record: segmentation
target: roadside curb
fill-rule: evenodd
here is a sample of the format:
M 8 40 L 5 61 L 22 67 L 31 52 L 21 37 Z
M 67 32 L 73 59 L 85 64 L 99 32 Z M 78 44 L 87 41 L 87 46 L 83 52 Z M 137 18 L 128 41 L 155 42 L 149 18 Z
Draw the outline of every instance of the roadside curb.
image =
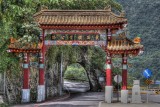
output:
M 10 107 L 37 107 L 41 105 L 45 105 L 47 103 L 52 102 L 61 101 L 66 99 L 70 97 L 70 93 L 69 93 L 67 94 L 66 94 L 60 97 L 60 96 L 56 98 L 48 100 L 41 102 L 36 102 L 35 104 L 33 103 L 29 103 L 21 104 L 13 105 Z

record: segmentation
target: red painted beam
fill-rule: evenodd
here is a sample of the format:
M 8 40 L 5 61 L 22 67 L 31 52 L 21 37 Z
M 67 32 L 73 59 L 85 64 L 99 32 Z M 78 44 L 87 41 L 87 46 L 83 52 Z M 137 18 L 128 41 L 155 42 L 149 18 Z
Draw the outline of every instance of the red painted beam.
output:
M 121 24 L 115 24 L 111 25 L 41 25 L 40 27 L 43 29 L 59 29 L 63 30 L 61 29 L 68 30 L 98 30 L 96 29 L 100 30 L 111 29 L 116 29 L 123 28 L 123 25 Z
M 87 34 L 85 35 L 90 34 L 100 34 L 97 32 L 54 32 L 51 34 Z
M 40 49 L 18 49 L 14 48 L 10 48 L 9 47 L 8 52 L 13 53 L 38 53 L 42 50 Z

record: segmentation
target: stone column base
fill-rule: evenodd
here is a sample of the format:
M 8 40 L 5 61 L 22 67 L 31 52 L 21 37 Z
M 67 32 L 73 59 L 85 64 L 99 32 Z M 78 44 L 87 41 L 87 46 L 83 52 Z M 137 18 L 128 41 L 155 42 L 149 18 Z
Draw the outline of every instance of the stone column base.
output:
M 38 85 L 38 91 L 37 102 L 41 102 L 45 100 L 45 85 Z
M 23 103 L 27 103 L 30 102 L 30 89 L 22 89 L 22 98 L 21 102 Z
M 113 86 L 105 86 L 105 102 L 107 103 L 111 103 L 112 102 L 113 92 Z
M 121 103 L 128 103 L 128 90 L 121 90 Z
M 4 102 L 3 98 L 0 94 L 0 104 L 3 104 Z

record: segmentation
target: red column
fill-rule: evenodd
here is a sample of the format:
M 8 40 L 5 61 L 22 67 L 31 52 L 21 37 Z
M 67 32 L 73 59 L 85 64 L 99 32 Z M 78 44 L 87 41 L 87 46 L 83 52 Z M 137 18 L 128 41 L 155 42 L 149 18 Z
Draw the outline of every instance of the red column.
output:
M 111 63 L 111 55 L 106 49 L 107 52 L 106 57 L 107 55 L 106 63 L 107 67 L 106 72 L 106 86 L 111 86 L 112 84 L 112 76 Z M 108 29 L 107 32 L 107 45 L 109 41 L 110 43 L 112 35 L 111 33 L 111 29 Z
M 106 72 L 106 86 L 111 86 L 112 84 L 112 75 L 111 62 L 111 55 L 109 54 L 107 54 L 107 58 L 106 63 L 107 67 Z
M 122 57 L 122 90 L 127 90 L 127 57 L 128 56 L 124 55 Z
M 29 53 L 25 53 L 24 55 L 24 59 L 23 70 L 23 89 L 29 89 Z
M 45 55 L 45 46 L 44 41 L 45 43 L 44 38 L 44 29 L 43 31 L 42 40 L 43 44 L 41 52 L 39 54 L 39 80 L 38 91 L 37 98 L 37 102 L 40 102 L 45 100 L 45 67 L 44 63 L 45 61 L 44 62 L 45 57 L 44 59 Z
M 43 55 L 44 54 L 40 53 L 39 62 L 39 85 L 44 85 L 44 60 Z
M 44 61 L 45 49 L 44 36 L 44 32 L 45 32 L 43 29 L 42 36 L 42 44 L 43 42 L 42 50 L 40 51 L 42 51 L 39 56 L 39 85 L 44 85 Z

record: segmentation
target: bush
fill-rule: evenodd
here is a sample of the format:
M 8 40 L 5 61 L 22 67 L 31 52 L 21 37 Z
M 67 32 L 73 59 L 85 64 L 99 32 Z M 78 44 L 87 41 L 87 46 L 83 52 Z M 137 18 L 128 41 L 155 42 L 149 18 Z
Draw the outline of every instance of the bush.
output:
M 0 107 L 8 107 L 10 106 L 6 103 L 2 103 L 1 105 L 0 103 Z
M 67 69 L 64 74 L 64 78 L 68 80 L 82 81 L 88 81 L 88 80 L 86 72 L 82 66 L 78 64 L 73 64 L 69 66 L 68 65 Z

